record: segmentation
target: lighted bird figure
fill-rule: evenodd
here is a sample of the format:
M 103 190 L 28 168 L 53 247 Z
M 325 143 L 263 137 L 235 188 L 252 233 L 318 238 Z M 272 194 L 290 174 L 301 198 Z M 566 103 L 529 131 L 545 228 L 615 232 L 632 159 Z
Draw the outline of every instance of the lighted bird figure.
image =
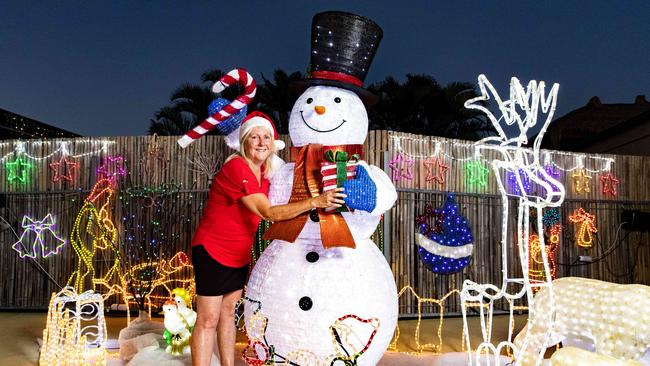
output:
M 442 208 L 438 210 L 436 210 L 441 217 L 441 233 L 434 230 L 427 235 L 421 232 L 416 234 L 419 256 L 428 269 L 438 274 L 452 274 L 460 271 L 469 264 L 473 247 L 473 238 L 472 233 L 466 218 L 458 213 L 458 207 L 453 193 L 449 193 Z
M 543 209 L 549 207 L 559 207 L 564 200 L 565 194 L 563 185 L 544 169 L 540 161 L 540 147 L 543 136 L 554 115 L 559 84 L 553 84 L 547 94 L 545 82 L 532 80 L 525 87 L 515 76 L 510 80 L 509 99 L 503 100 L 483 74 L 477 80 L 482 95 L 464 102 L 466 108 L 479 110 L 486 114 L 495 128 L 497 136 L 486 138 L 476 143 L 477 151 L 496 152 L 499 156 L 491 161 L 491 166 L 497 178 L 497 185 L 502 197 L 502 233 L 501 237 L 502 271 L 501 284 L 481 284 L 465 279 L 461 295 L 465 334 L 465 340 L 470 357 L 470 365 L 481 363 L 480 359 L 485 353 L 498 355 L 505 347 L 514 351 L 515 365 L 521 365 L 524 354 L 535 353 L 535 365 L 541 364 L 549 338 L 530 340 L 527 336 L 519 338 L 524 341 L 515 345 L 511 332 L 507 340 L 492 344 L 491 334 L 492 304 L 499 299 L 505 299 L 513 310 L 514 302 L 526 297 L 529 306 L 533 305 L 534 287 L 544 288 L 553 299 L 552 278 L 543 232 Z M 536 211 L 537 230 L 544 280 L 530 280 L 528 264 L 531 210 Z M 519 201 L 514 242 L 517 246 L 521 271 L 513 271 L 508 269 L 508 257 L 513 245 L 507 236 L 510 217 L 508 210 L 508 196 L 513 196 Z M 482 343 L 476 348 L 471 348 L 466 307 L 468 303 L 490 304 L 490 307 L 479 306 L 482 328 Z M 531 148 L 527 148 L 529 131 L 538 125 L 538 114 L 543 116 L 541 127 Z M 507 183 L 503 181 L 504 172 L 514 172 L 515 195 L 506 190 Z M 551 308 L 545 324 L 552 330 L 555 310 Z M 501 114 L 496 116 L 487 107 L 491 98 Z M 534 193 L 527 192 L 525 180 L 540 188 Z M 513 277 L 512 272 L 523 274 L 519 278 Z M 529 321 L 536 315 L 531 311 L 529 315 Z M 506 131 L 518 131 L 508 136 Z
M 167 300 L 163 306 L 164 320 L 165 329 L 164 336 L 167 343 L 166 352 L 175 355 L 188 354 L 190 351 L 191 334 L 196 320 L 196 312 L 188 307 L 188 303 L 191 307 L 191 295 L 185 289 L 179 288 L 175 288 L 172 292 L 173 300 Z

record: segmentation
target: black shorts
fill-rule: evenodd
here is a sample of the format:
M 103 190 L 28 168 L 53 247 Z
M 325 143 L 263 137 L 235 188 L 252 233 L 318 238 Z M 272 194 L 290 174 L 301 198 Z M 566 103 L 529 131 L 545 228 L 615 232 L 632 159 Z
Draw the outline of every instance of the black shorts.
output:
M 209 254 L 202 244 L 192 246 L 192 261 L 194 272 L 196 288 L 196 294 L 202 296 L 220 296 L 238 290 L 243 289 L 247 280 L 249 269 L 249 264 L 242 267 L 236 268 L 226 266 L 220 263 Z

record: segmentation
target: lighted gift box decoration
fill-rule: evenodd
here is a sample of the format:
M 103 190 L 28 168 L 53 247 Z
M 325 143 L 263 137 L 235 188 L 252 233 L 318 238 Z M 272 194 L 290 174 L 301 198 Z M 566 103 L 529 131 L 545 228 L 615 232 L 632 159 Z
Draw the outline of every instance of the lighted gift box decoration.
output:
M 41 349 L 39 362 L 40 366 L 55 365 L 60 366 L 93 365 L 105 365 L 106 357 L 105 343 L 107 332 L 104 317 L 104 301 L 102 295 L 89 291 L 79 294 L 71 287 L 65 287 L 58 293 L 53 293 L 49 304 L 46 327 L 43 333 L 43 344 Z
M 323 192 L 342 187 L 347 180 L 356 178 L 357 167 L 360 156 L 356 154 L 349 154 L 344 151 L 340 151 L 326 150 L 324 154 L 324 160 L 321 164 L 321 172 L 323 184 Z M 351 210 L 346 206 L 344 205 L 336 210 L 339 212 L 345 212 Z

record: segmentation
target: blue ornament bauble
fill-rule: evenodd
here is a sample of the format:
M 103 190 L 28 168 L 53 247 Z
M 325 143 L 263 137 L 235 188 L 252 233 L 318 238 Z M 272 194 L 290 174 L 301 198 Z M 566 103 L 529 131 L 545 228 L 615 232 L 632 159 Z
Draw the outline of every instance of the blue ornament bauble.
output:
M 418 253 L 420 258 L 427 268 L 435 273 L 447 275 L 462 271 L 470 262 L 473 249 L 473 238 L 471 230 L 466 218 L 462 216 L 458 213 L 458 207 L 453 193 L 449 193 L 444 204 L 437 212 L 442 213 L 442 232 L 422 233 L 417 233 L 416 237 L 418 245 Z

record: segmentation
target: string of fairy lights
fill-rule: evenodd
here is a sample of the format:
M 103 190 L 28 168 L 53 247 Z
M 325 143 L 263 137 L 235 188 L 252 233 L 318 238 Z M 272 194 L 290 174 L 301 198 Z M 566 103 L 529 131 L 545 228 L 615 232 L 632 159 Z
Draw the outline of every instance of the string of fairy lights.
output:
M 492 146 L 479 144 L 448 140 L 437 140 L 433 138 L 417 138 L 405 136 L 390 135 L 393 156 L 388 163 L 391 179 L 396 183 L 414 180 L 414 170 L 418 163 L 426 175 L 425 182 L 433 182 L 442 189 L 446 185 L 452 167 L 460 163 L 468 187 L 487 187 L 491 170 L 489 167 L 491 160 L 483 155 L 483 151 L 491 150 Z M 540 159 L 547 174 L 559 180 L 561 171 L 571 181 L 576 195 L 584 195 L 591 192 L 593 174 L 600 174 L 601 191 L 604 196 L 617 197 L 620 180 L 612 173 L 612 167 L 615 162 L 615 158 L 599 156 L 594 154 L 570 153 L 555 151 L 542 151 Z M 516 196 L 521 194 L 519 186 L 515 183 L 517 175 L 525 177 L 521 172 L 508 171 L 509 192 Z M 576 162 L 571 166 L 561 166 L 556 157 L 571 157 Z M 530 180 L 524 178 L 524 191 L 529 194 L 533 189 Z M 430 153 L 415 153 L 404 148 L 402 141 L 409 141 L 409 150 L 416 150 L 433 151 Z M 532 158 L 532 149 L 521 148 L 521 152 L 529 159 Z M 453 152 L 458 151 L 458 156 Z

